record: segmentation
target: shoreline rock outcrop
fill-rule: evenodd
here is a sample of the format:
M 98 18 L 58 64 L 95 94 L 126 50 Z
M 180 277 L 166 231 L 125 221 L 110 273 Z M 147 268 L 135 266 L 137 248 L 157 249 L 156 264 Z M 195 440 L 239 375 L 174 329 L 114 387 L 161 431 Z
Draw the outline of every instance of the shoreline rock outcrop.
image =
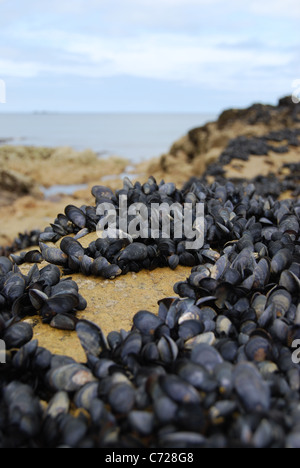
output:
M 234 145 L 235 155 L 239 149 L 241 154 L 246 144 L 251 145 L 249 155 L 257 155 L 257 144 L 261 145 L 265 138 L 270 143 L 265 152 L 266 144 L 263 152 L 258 154 L 268 155 L 269 151 L 279 146 L 285 146 L 285 152 L 295 149 L 298 144 L 295 131 L 300 129 L 300 104 L 294 104 L 290 97 L 281 98 L 276 106 L 261 104 L 255 104 L 246 109 L 230 109 L 223 112 L 216 121 L 208 123 L 201 127 L 192 129 L 184 136 L 174 143 L 171 147 L 169 153 L 163 155 L 158 159 L 143 166 L 148 175 L 153 174 L 158 178 L 167 178 L 175 175 L 179 183 L 193 176 L 202 176 L 209 167 L 219 164 L 221 155 L 224 161 L 224 152 L 230 154 Z M 300 155 L 292 158 L 294 162 Z M 247 178 L 247 173 L 241 175 Z

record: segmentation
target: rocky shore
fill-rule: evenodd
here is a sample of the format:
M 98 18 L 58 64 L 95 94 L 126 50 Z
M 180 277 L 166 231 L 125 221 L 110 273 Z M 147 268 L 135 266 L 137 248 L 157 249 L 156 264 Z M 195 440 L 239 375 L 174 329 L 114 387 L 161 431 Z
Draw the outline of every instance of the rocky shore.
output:
M 4 201 L 2 227 L 7 246 L 11 235 L 18 228 L 22 233 L 9 248 L 2 247 L 0 259 L 0 344 L 6 344 L 0 369 L 0 447 L 189 448 L 193 447 L 300 448 L 299 413 L 300 380 L 298 343 L 300 327 L 300 203 L 299 199 L 300 153 L 299 106 L 292 105 L 288 99 L 281 99 L 277 107 L 256 105 L 248 109 L 225 111 L 216 122 L 191 131 L 158 160 L 133 168 L 141 181 L 120 180 L 128 162 L 116 160 L 100 161 L 91 153 L 76 154 L 66 150 L 3 147 L 1 176 Z M 139 202 L 147 206 L 148 223 L 151 203 L 191 204 L 194 218 L 197 202 L 205 203 L 205 242 L 200 248 L 186 248 L 186 237 L 103 239 L 95 231 L 100 218 L 96 207 L 105 201 L 114 204 L 119 217 L 118 206 L 120 194 L 126 194 L 129 206 Z M 68 197 L 61 195 L 46 201 L 38 189 L 58 183 L 87 184 L 88 188 Z M 100 180 L 112 174 L 116 178 L 102 185 Z M 33 222 L 41 230 L 24 232 Z M 96 176 L 98 185 L 88 192 Z M 176 221 L 170 216 L 172 233 Z
M 247 179 L 274 174 L 280 179 L 289 178 L 292 172 L 297 184 L 299 173 L 300 149 L 298 139 L 300 128 L 300 105 L 293 104 L 290 97 L 281 98 L 277 106 L 256 104 L 247 109 L 231 109 L 223 112 L 216 121 L 194 129 L 171 146 L 169 153 L 149 161 L 131 167 L 130 171 L 137 176 L 135 180 L 146 180 L 151 174 L 158 180 L 164 180 L 182 186 L 191 177 L 203 177 L 209 183 L 215 180 L 221 180 L 222 176 L 232 180 Z M 119 158 L 101 159 L 91 151 L 76 152 L 70 148 L 41 148 L 5 145 L 0 147 L 0 216 L 3 221 L 0 231 L 0 245 L 9 245 L 17 235 L 25 230 L 42 229 L 72 200 L 79 204 L 91 203 L 91 189 L 93 185 L 101 183 L 115 189 L 122 187 L 122 175 L 130 162 Z M 57 184 L 64 185 L 86 184 L 86 189 L 75 192 L 72 196 L 57 195 L 48 200 L 44 199 L 42 188 L 48 188 Z M 290 196 L 294 184 L 290 184 L 281 196 Z
M 211 122 L 201 127 L 193 129 L 172 145 L 168 154 L 163 155 L 157 160 L 142 166 L 148 174 L 153 174 L 158 178 L 177 178 L 177 183 L 183 183 L 190 177 L 199 177 L 206 173 L 212 176 L 223 174 L 228 178 L 245 178 L 250 179 L 259 175 L 267 175 L 273 172 L 277 173 L 286 162 L 295 163 L 300 161 L 299 143 L 297 137 L 300 126 L 300 104 L 295 105 L 289 97 L 279 99 L 278 106 L 256 104 L 246 109 L 230 109 L 223 112 L 215 122 Z

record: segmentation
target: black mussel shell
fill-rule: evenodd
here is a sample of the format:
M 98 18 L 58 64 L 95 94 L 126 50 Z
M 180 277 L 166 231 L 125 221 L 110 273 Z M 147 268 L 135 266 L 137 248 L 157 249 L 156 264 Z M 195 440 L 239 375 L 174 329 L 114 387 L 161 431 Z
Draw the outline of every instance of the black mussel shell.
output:
M 86 320 L 79 320 L 76 326 L 76 331 L 81 344 L 86 354 L 88 355 L 90 354 L 97 357 L 103 350 L 107 349 L 107 343 L 101 329 L 96 325 Z
M 49 383 L 50 387 L 57 391 L 74 392 L 79 390 L 88 383 L 95 381 L 92 372 L 85 366 L 81 364 L 73 363 L 62 365 L 56 367 L 49 371 L 46 377 Z
M 257 368 L 251 363 L 241 363 L 236 366 L 233 375 L 234 383 L 234 387 L 246 411 L 250 413 L 262 412 L 266 412 L 270 409 L 271 399 L 270 390 Z
M 84 250 L 80 243 L 78 241 L 71 237 L 67 237 L 63 238 L 60 244 L 60 249 L 66 254 L 70 256 L 73 256 L 78 258 L 83 256 L 84 254 Z
M 32 339 L 33 335 L 33 331 L 31 326 L 27 323 L 23 322 L 19 322 L 12 325 L 6 330 L 3 336 L 3 339 L 6 345 L 7 349 L 16 348 L 20 348 Z
M 69 220 L 76 226 L 81 229 L 85 228 L 86 224 L 86 217 L 83 211 L 80 209 L 72 205 L 68 205 L 65 209 L 65 213 Z
M 50 323 L 50 326 L 57 329 L 64 330 L 74 331 L 76 327 L 77 320 L 75 316 L 70 314 L 65 313 L 61 313 L 54 316 Z
M 140 311 L 134 316 L 133 320 L 134 326 L 144 335 L 149 335 L 149 336 L 153 335 L 155 331 L 159 326 L 163 324 L 163 320 L 161 319 L 157 316 L 150 312 L 146 311 Z
M 12 271 L 13 265 L 11 261 L 6 257 L 0 257 L 0 275 L 4 275 L 11 271 Z
M 48 247 L 47 245 L 40 242 L 40 246 L 41 252 L 43 257 L 48 263 L 60 266 L 64 266 L 68 263 L 68 258 L 66 254 L 59 249 L 57 248 L 52 247 Z
M 118 261 L 129 262 L 133 262 L 131 261 L 137 262 L 145 260 L 148 256 L 148 253 L 147 246 L 143 244 L 137 242 L 127 246 L 121 253 L 118 258 Z

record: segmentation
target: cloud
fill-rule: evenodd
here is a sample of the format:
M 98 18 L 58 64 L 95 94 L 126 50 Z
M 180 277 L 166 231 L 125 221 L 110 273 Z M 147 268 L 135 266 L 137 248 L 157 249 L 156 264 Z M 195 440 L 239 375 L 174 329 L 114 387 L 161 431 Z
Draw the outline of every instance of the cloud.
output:
M 22 76 L 26 78 L 46 73 L 54 75 L 74 75 L 91 78 L 125 75 L 135 77 L 177 81 L 188 84 L 199 84 L 208 83 L 217 85 L 221 77 L 227 81 L 227 86 L 234 86 L 239 73 L 246 71 L 251 75 L 259 76 L 262 72 L 263 67 L 286 67 L 293 61 L 294 53 L 266 47 L 257 52 L 257 44 L 241 47 L 239 43 L 235 43 L 233 37 L 224 36 L 218 36 L 208 39 L 204 42 L 200 38 L 181 35 L 167 34 L 145 34 L 138 37 L 124 37 L 121 43 L 118 38 L 106 37 L 75 33 L 71 34 L 57 30 L 39 31 L 38 36 L 44 48 L 60 50 L 55 60 L 50 63 L 40 57 L 38 62 L 34 60 L 13 62 L 8 60 L 0 62 L 0 69 L 5 76 L 13 75 Z M 22 36 L 28 41 L 34 41 L 36 33 L 28 32 Z
M 296 20 L 300 18 L 300 4 L 299 0 L 284 0 L 286 1 L 278 0 L 265 0 L 263 1 L 259 0 L 254 0 L 248 3 L 249 11 L 257 15 L 262 15 L 270 17 L 290 18 Z
M 135 80 L 154 80 L 166 83 L 178 84 L 179 93 L 184 87 L 233 95 L 246 89 L 263 93 L 270 93 L 270 89 L 289 89 L 290 83 L 300 75 L 299 46 L 300 39 L 298 33 L 300 13 L 300 0 L 254 0 L 248 3 L 235 0 L 44 0 L 40 3 L 35 0 L 0 0 L 0 78 L 14 77 L 29 82 L 35 79 L 53 82 L 77 77 L 83 80 L 109 78 L 129 77 Z

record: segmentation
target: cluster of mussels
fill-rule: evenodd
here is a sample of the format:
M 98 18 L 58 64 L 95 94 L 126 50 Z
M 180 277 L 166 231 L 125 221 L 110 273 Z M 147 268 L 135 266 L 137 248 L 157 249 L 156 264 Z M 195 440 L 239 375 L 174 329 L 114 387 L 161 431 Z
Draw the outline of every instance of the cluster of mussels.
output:
M 24 331 L 24 338 L 26 343 L 26 337 L 30 336 L 31 326 L 26 323 L 19 321 L 23 318 L 40 314 L 44 323 L 48 323 L 55 328 L 61 328 L 67 330 L 75 330 L 75 326 L 77 322 L 76 315 L 76 311 L 82 311 L 86 308 L 87 304 L 86 300 L 80 295 L 77 283 L 70 278 L 61 279 L 61 273 L 58 267 L 50 264 L 40 270 L 35 263 L 27 275 L 22 274 L 18 266 L 14 264 L 6 257 L 0 257 L 0 304 L 1 338 L 5 340 L 6 345 L 16 346 L 22 344 L 22 331 Z M 33 262 L 32 256 L 28 255 L 28 261 Z
M 227 146 L 214 164 L 209 165 L 202 178 L 205 183 L 207 177 L 213 176 L 217 182 L 225 184 L 227 180 L 225 166 L 235 160 L 248 161 L 252 155 L 259 156 L 267 156 L 270 151 L 281 154 L 286 153 L 300 146 L 299 135 L 300 137 L 300 129 L 285 129 L 271 132 L 265 136 L 257 137 L 251 137 L 239 136 L 229 141 Z M 267 176 L 259 176 L 253 179 L 256 189 L 256 193 L 265 196 L 271 195 L 277 199 L 284 192 L 289 191 L 293 192 L 293 196 L 296 197 L 300 195 L 299 183 L 300 171 L 300 163 L 284 163 L 280 171 L 280 179 L 275 174 L 271 173 Z M 238 180 L 232 180 L 237 184 Z M 278 143 L 275 146 L 273 142 Z
M 29 232 L 20 233 L 18 237 L 16 237 L 11 245 L 6 247 L 0 246 L 0 256 L 7 256 L 7 257 L 13 253 L 18 251 L 28 249 L 29 247 L 36 246 L 38 245 L 39 239 L 41 232 L 40 230 L 33 230 Z
M 254 185 L 236 186 L 229 182 L 210 186 L 193 180 L 181 192 L 172 184 L 158 184 L 151 178 L 145 185 L 125 183 L 123 191 L 114 193 L 99 186 L 93 189 L 97 204 L 105 199 L 117 205 L 119 195 L 126 192 L 129 202 L 205 202 L 205 245 L 197 251 L 186 251 L 184 239 L 99 239 L 84 250 L 79 241 L 81 235 L 96 229 L 99 218 L 94 207 L 67 207 L 64 215 L 59 215 L 54 224 L 40 236 L 41 250 L 30 254 L 25 261 L 46 259 L 51 264 L 39 271 L 35 264 L 26 279 L 8 259 L 2 258 L 0 265 L 0 338 L 6 342 L 6 364 L 0 364 L 0 447 L 147 447 L 156 448 L 225 447 L 300 447 L 300 353 L 294 345 L 300 337 L 300 200 L 275 201 L 272 197 L 257 196 Z M 157 315 L 145 310 L 139 311 L 134 317 L 131 331 L 112 331 L 106 338 L 98 326 L 85 320 L 76 320 L 75 328 L 87 358 L 85 363 L 78 363 L 66 356 L 53 355 L 33 340 L 29 325 L 18 319 L 40 309 L 45 321 L 71 313 L 62 306 L 69 304 L 73 310 L 84 304 L 72 279 L 61 280 L 57 265 L 62 266 L 66 273 L 79 271 L 109 278 L 132 271 L 168 265 L 175 268 L 178 263 L 192 267 L 190 278 L 173 286 L 177 297 L 161 299 Z M 46 241 L 56 241 L 62 238 L 60 249 L 47 246 Z M 20 264 L 25 256 L 14 259 Z

